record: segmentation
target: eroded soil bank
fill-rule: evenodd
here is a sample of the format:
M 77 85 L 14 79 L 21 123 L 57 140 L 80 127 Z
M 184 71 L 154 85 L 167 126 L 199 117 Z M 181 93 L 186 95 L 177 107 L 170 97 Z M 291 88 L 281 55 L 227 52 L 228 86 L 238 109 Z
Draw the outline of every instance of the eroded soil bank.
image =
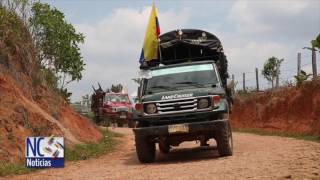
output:
M 288 87 L 279 89 L 279 90 L 261 93 L 255 93 L 244 95 L 240 95 L 236 98 L 232 115 L 232 120 L 233 128 L 255 128 L 270 131 L 282 131 L 303 134 L 320 136 L 320 81 L 319 81 L 308 82 L 299 87 Z

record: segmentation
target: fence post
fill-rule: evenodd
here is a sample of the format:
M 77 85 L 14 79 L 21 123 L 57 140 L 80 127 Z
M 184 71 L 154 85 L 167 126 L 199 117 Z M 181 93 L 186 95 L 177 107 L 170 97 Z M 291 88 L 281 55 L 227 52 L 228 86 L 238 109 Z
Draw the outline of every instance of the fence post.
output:
M 246 92 L 245 79 L 245 73 L 243 73 L 243 91 Z
M 232 76 L 232 93 L 235 93 L 235 77 L 233 73 Z
M 299 51 L 297 58 L 297 76 L 299 76 L 301 72 L 301 54 Z
M 256 74 L 256 82 L 257 92 L 259 92 L 259 83 L 258 72 L 258 68 L 255 68 Z
M 312 63 L 313 77 L 314 81 L 317 77 L 317 72 L 316 57 L 316 50 L 313 46 L 312 51 Z
M 280 87 L 279 86 L 279 76 L 280 72 L 279 74 L 280 70 L 280 64 L 278 64 L 276 68 L 277 73 L 276 80 L 276 88 Z

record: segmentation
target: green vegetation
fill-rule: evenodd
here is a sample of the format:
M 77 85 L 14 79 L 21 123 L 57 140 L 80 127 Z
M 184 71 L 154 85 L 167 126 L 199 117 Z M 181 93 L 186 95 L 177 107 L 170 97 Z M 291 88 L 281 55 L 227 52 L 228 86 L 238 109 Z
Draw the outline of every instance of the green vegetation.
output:
M 65 20 L 65 16 L 62 12 L 46 3 L 41 3 L 37 1 L 25 0 L 10 0 L 8 1 L 0 1 L 0 55 L 9 55 L 18 52 L 21 57 L 21 63 L 28 73 L 33 79 L 33 86 L 45 85 L 57 92 L 68 101 L 71 94 L 67 90 L 66 85 L 73 81 L 78 81 L 82 79 L 82 74 L 85 64 L 81 55 L 79 45 L 84 42 L 84 38 L 83 34 L 77 32 L 73 26 Z
M 32 15 L 29 20 L 30 24 L 33 29 L 34 38 L 38 52 L 38 60 L 42 67 L 46 67 L 54 72 L 57 77 L 59 77 L 60 83 L 60 89 L 63 89 L 65 84 L 75 80 L 79 80 L 83 77 L 81 73 L 84 69 L 84 63 L 80 54 L 80 50 L 78 44 L 84 42 L 84 36 L 80 33 L 76 33 L 75 28 L 71 24 L 67 23 L 65 19 L 64 14 L 55 8 L 51 8 L 49 4 L 45 4 L 37 2 L 32 5 Z M 71 80 L 66 83 L 66 76 L 70 76 Z
M 250 133 L 265 136 L 275 136 L 286 137 L 298 139 L 310 141 L 316 142 L 320 143 L 320 136 L 309 135 L 305 135 L 297 133 L 289 132 L 273 131 L 271 132 L 259 129 L 249 128 L 241 128 L 239 129 L 233 129 L 233 131 L 237 132 Z
M 68 161 L 80 160 L 84 160 L 90 158 L 94 158 L 104 154 L 111 151 L 116 143 L 116 142 L 113 137 L 118 137 L 122 135 L 105 130 L 103 132 L 102 130 L 103 136 L 103 137 L 99 144 L 95 144 L 97 143 L 80 144 L 76 145 L 72 148 L 71 149 L 67 148 L 65 151 L 65 159 Z
M 123 86 L 120 84 L 113 85 L 112 83 L 111 90 L 111 91 L 115 93 L 119 93 L 123 90 Z
M 276 77 L 280 75 L 280 66 L 283 61 L 283 59 L 279 59 L 275 57 L 272 56 L 272 57 L 268 59 L 265 63 L 262 71 L 262 75 L 269 81 L 271 82 L 272 86 L 273 89 L 274 87 L 274 82 Z
M 314 41 L 313 39 L 311 42 L 313 48 L 317 48 L 320 49 L 320 32 Z
M 13 174 L 17 175 L 29 173 L 35 171 L 35 169 L 26 168 L 24 164 L 20 163 L 21 164 L 16 164 L 4 162 L 0 162 L 0 177 L 2 176 L 13 175 Z
M 307 80 L 311 75 L 312 77 L 312 74 L 307 74 L 305 71 L 301 70 L 300 74 L 295 76 L 294 76 L 296 80 L 297 84 L 297 86 L 301 86 L 303 82 Z
M 64 156 L 66 161 L 72 161 L 83 160 L 91 158 L 95 158 L 105 154 L 109 152 L 114 148 L 117 143 L 117 141 L 113 138 L 117 137 L 121 137 L 122 135 L 117 133 L 111 132 L 107 130 L 101 130 L 103 137 L 99 143 L 78 144 L 71 148 L 66 147 Z M 15 164 L 11 163 L 4 162 L 0 162 L 0 177 L 3 176 L 11 175 L 26 174 L 40 169 L 32 169 L 26 168 L 24 164 L 22 163 Z

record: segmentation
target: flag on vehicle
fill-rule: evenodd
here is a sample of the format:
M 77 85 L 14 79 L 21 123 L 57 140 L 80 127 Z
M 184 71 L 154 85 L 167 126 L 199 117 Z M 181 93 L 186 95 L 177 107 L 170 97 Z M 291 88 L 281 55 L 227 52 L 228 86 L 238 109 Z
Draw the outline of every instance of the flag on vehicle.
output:
M 155 5 L 153 3 L 152 8 L 152 9 L 147 27 L 146 33 L 145 35 L 143 47 L 141 53 L 139 62 L 142 63 L 145 61 L 150 61 L 156 59 L 158 59 L 158 46 L 159 40 L 158 40 L 160 32 L 160 29 L 158 19 L 157 17 Z

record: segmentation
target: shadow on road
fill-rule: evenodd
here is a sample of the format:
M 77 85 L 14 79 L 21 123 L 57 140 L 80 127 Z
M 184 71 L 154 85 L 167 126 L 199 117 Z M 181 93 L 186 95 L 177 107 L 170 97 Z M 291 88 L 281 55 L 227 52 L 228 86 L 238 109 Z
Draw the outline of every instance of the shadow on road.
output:
M 211 146 L 207 147 L 193 147 L 184 148 L 186 147 L 172 149 L 168 154 L 165 154 L 161 153 L 157 148 L 157 153 L 155 162 L 149 165 L 156 164 L 156 165 L 163 164 L 168 164 L 185 163 L 199 161 L 204 161 L 209 160 L 216 159 L 220 157 L 218 153 L 217 148 L 214 146 Z M 126 165 L 144 165 L 146 164 L 141 164 L 138 160 L 135 151 L 129 153 L 125 162 Z

